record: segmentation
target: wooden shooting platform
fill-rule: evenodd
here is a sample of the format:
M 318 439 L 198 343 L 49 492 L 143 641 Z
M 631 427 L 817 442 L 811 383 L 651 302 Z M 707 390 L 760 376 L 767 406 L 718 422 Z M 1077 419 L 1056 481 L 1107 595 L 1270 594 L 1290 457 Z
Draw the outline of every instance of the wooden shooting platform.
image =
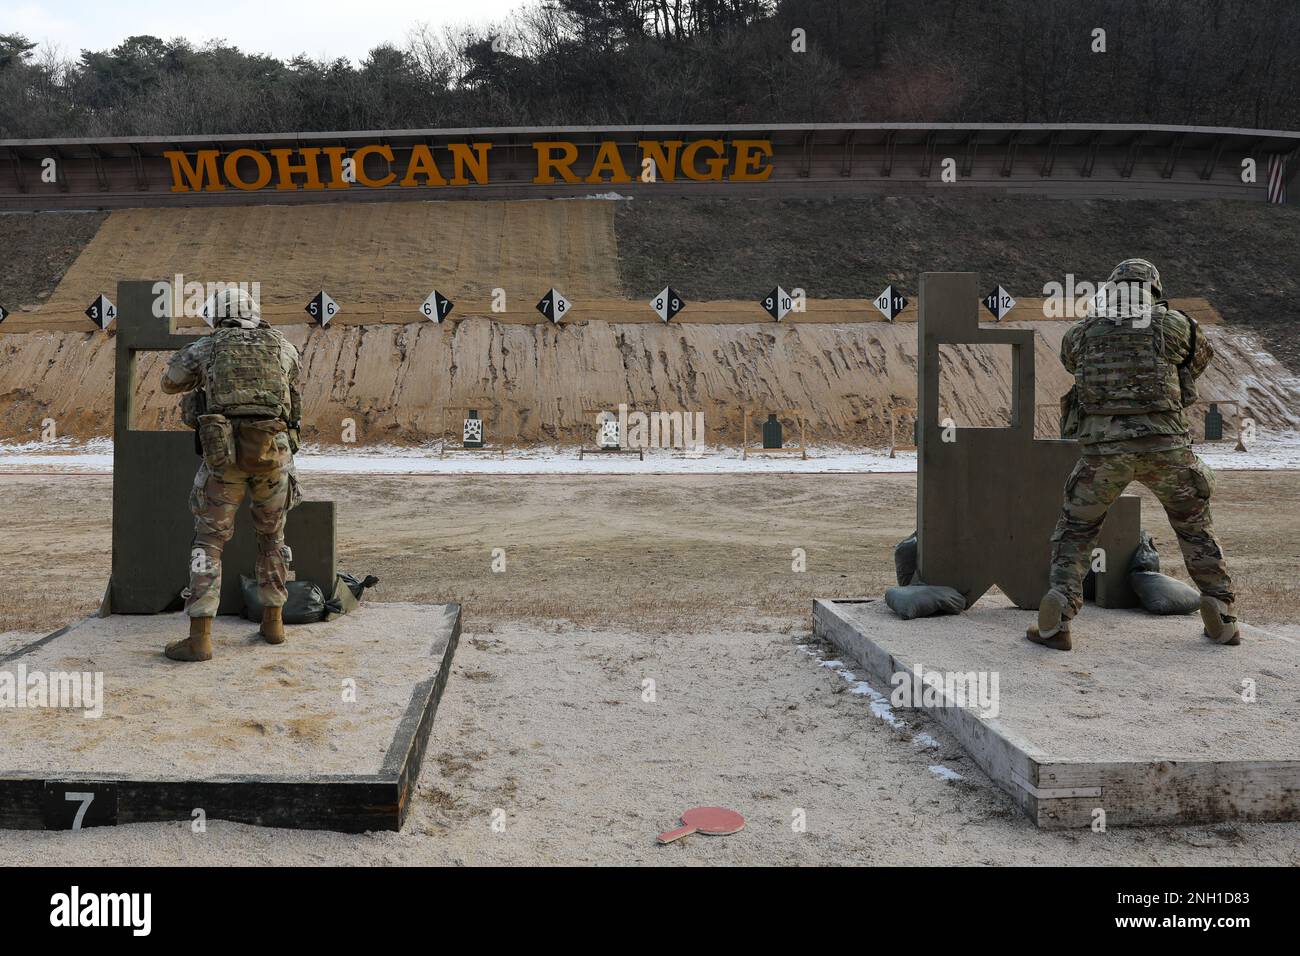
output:
M 984 717 L 975 706 L 958 707 L 950 697 L 923 709 L 954 735 L 974 761 L 1041 828 L 1091 827 L 1104 810 L 1105 826 L 1300 821 L 1300 738 L 1294 730 L 1300 717 L 1300 641 L 1245 625 L 1240 647 L 1217 646 L 1204 637 L 1199 615 L 1156 617 L 1137 610 L 1104 609 L 1088 604 L 1072 624 L 1074 651 L 1059 652 L 1031 644 L 1023 635 L 1036 614 L 1014 608 L 1003 595 L 988 595 L 979 607 L 958 615 L 902 621 L 880 599 L 819 600 L 814 603 L 814 632 L 866 670 L 865 678 L 886 697 L 895 689 L 891 677 L 921 668 L 928 673 L 984 673 L 998 676 L 997 713 Z
M 368 604 L 331 622 L 286 627 L 286 644 L 269 646 L 257 634 L 257 625 L 233 616 L 217 617 L 213 630 L 214 658 L 204 663 L 177 663 L 163 657 L 163 644 L 187 634 L 187 618 L 183 614 L 114 616 L 88 619 L 0 656 L 0 671 L 11 675 L 102 674 L 102 716 L 88 718 L 83 707 L 0 707 L 0 828 L 71 829 L 84 805 L 81 827 L 196 819 L 196 815 L 263 826 L 357 832 L 400 829 L 409 810 L 434 719 L 460 635 L 460 605 Z

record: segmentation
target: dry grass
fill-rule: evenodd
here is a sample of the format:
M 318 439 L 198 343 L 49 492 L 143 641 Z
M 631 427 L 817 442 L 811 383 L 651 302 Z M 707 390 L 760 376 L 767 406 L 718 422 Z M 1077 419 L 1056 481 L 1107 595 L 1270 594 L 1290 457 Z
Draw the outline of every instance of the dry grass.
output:
M 702 631 L 724 624 L 778 631 L 804 626 L 814 597 L 874 593 L 893 583 L 892 546 L 914 528 L 915 477 L 908 475 L 776 476 L 307 478 L 308 496 L 338 501 L 341 567 L 382 578 L 372 598 L 385 601 L 462 602 L 468 628 L 483 635 L 505 621 L 569 621 L 586 626 L 626 628 L 647 637 L 669 630 Z M 0 630 L 52 630 L 98 606 L 109 571 L 111 480 L 97 477 L 6 477 L 6 505 L 0 516 Z M 1300 594 L 1293 577 L 1300 564 L 1300 472 L 1221 472 L 1215 503 L 1216 521 L 1248 620 L 1265 625 L 1300 621 Z M 1167 572 L 1186 579 L 1173 538 L 1153 498 L 1145 496 L 1146 524 L 1159 541 Z M 791 571 L 794 548 L 807 552 L 807 572 Z M 506 572 L 492 572 L 492 551 L 505 551 Z

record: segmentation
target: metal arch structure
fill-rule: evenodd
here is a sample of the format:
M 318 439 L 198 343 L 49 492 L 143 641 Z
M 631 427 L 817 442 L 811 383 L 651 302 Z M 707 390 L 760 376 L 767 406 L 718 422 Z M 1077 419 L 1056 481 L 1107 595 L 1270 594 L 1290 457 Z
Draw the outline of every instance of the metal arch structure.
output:
M 1299 169 L 1300 132 L 1235 128 L 1152 125 L 863 123 L 847 124 L 508 127 L 467 129 L 261 133 L 230 135 L 0 140 L 0 211 L 276 203 L 459 199 L 555 198 L 587 195 L 613 187 L 628 196 L 808 196 L 923 193 L 939 189 L 970 189 L 1061 198 L 1220 198 L 1266 201 L 1269 157 L 1288 157 L 1285 180 L 1294 180 Z M 416 145 L 429 147 L 437 161 L 445 160 L 450 144 L 490 142 L 490 179 L 485 184 L 301 189 L 296 187 L 175 193 L 167 151 L 218 150 L 222 158 L 239 149 L 257 150 L 341 147 L 349 152 L 374 143 L 392 148 L 395 166 L 403 166 Z M 747 137 L 771 142 L 771 175 L 763 181 L 665 179 L 652 183 L 638 181 L 642 140 L 718 140 L 726 151 Z M 600 144 L 613 140 L 633 182 L 534 183 L 537 142 L 571 141 L 579 150 L 575 169 L 590 168 Z M 371 154 L 365 164 L 373 176 L 386 173 L 385 157 Z M 1242 182 L 1242 162 L 1250 158 L 1257 164 L 1254 182 Z M 43 161 L 56 160 L 56 179 L 43 181 Z M 328 178 L 327 160 L 315 158 L 322 178 Z M 945 168 L 956 172 L 956 181 L 944 182 Z M 1300 189 L 1290 188 L 1291 204 Z

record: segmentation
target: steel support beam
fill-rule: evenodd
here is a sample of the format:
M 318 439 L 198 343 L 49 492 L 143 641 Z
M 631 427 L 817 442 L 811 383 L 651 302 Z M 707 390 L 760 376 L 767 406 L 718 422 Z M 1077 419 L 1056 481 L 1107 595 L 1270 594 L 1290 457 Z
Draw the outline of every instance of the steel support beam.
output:
M 1009 137 L 1004 155 L 1001 171 L 1002 177 L 1010 177 L 1013 173 L 1015 158 L 1019 143 L 1018 134 L 1013 131 Z
M 1170 144 L 1165 165 L 1162 170 L 1161 177 L 1167 179 L 1172 178 L 1178 158 L 1181 152 L 1184 141 L 1184 134 L 1178 134 L 1173 139 Z
M 850 130 L 843 138 L 841 146 L 842 151 L 840 175 L 847 178 L 852 176 L 854 145 L 856 131 Z
M 1040 171 L 1040 176 L 1049 178 L 1052 174 L 1060 140 L 1060 133 L 1053 133 L 1049 139 L 1045 156 Z
M 882 159 L 881 175 L 885 177 L 891 177 L 894 160 L 896 145 L 897 131 L 890 131 L 885 134 Z
M 1208 180 L 1212 178 L 1219 162 L 1226 140 L 1222 137 L 1218 137 L 1215 142 L 1207 159 L 1199 175 L 1202 180 Z
M 21 193 L 26 193 L 28 190 L 25 174 L 22 167 L 21 157 L 16 149 L 10 148 L 7 151 L 16 187 Z
M 966 138 L 963 144 L 964 151 L 961 169 L 961 175 L 963 178 L 968 177 L 972 174 L 978 146 L 977 137 L 977 133 L 971 132 Z
M 1139 154 L 1143 144 L 1143 138 L 1140 133 L 1130 141 L 1127 153 L 1120 172 L 1121 177 L 1128 178 L 1132 176 L 1137 160 Z

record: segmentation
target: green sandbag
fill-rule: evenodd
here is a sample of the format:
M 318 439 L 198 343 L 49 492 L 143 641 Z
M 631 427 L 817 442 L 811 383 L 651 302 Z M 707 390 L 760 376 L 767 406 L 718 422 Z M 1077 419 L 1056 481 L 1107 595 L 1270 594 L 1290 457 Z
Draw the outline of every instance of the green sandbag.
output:
M 283 621 L 287 624 L 301 624 L 332 620 L 359 607 L 364 591 L 376 585 L 380 579 L 370 574 L 361 580 L 348 573 L 341 573 L 336 576 L 333 591 L 329 599 L 325 599 L 320 589 L 310 581 L 291 581 L 287 583 L 288 596 L 283 612 Z M 241 575 L 241 590 L 244 603 L 243 615 L 246 619 L 261 622 L 262 608 L 255 579 Z
M 1129 583 L 1137 595 L 1142 606 L 1147 612 L 1159 615 L 1187 614 L 1198 610 L 1200 605 L 1200 595 L 1198 591 L 1182 582 L 1160 573 L 1151 571 L 1134 571 L 1129 574 Z
M 1153 536 L 1143 529 L 1140 533 L 1140 543 L 1129 563 L 1128 572 L 1160 572 L 1160 560 Z
M 893 611 L 905 620 L 938 615 L 962 613 L 966 607 L 966 602 L 961 593 L 949 587 L 919 584 L 907 586 L 891 587 L 885 590 L 885 602 Z
M 343 608 L 332 598 L 327 602 L 318 586 L 309 581 L 287 581 L 288 596 L 282 612 L 283 622 L 287 624 L 308 624 L 327 619 L 327 615 L 343 614 Z M 263 612 L 256 579 L 241 574 L 241 590 L 244 604 L 243 617 L 251 621 L 261 622 Z
M 917 533 L 915 530 L 910 536 L 896 545 L 894 549 L 894 560 L 898 585 L 907 586 L 917 583 L 917 554 L 918 548 Z

